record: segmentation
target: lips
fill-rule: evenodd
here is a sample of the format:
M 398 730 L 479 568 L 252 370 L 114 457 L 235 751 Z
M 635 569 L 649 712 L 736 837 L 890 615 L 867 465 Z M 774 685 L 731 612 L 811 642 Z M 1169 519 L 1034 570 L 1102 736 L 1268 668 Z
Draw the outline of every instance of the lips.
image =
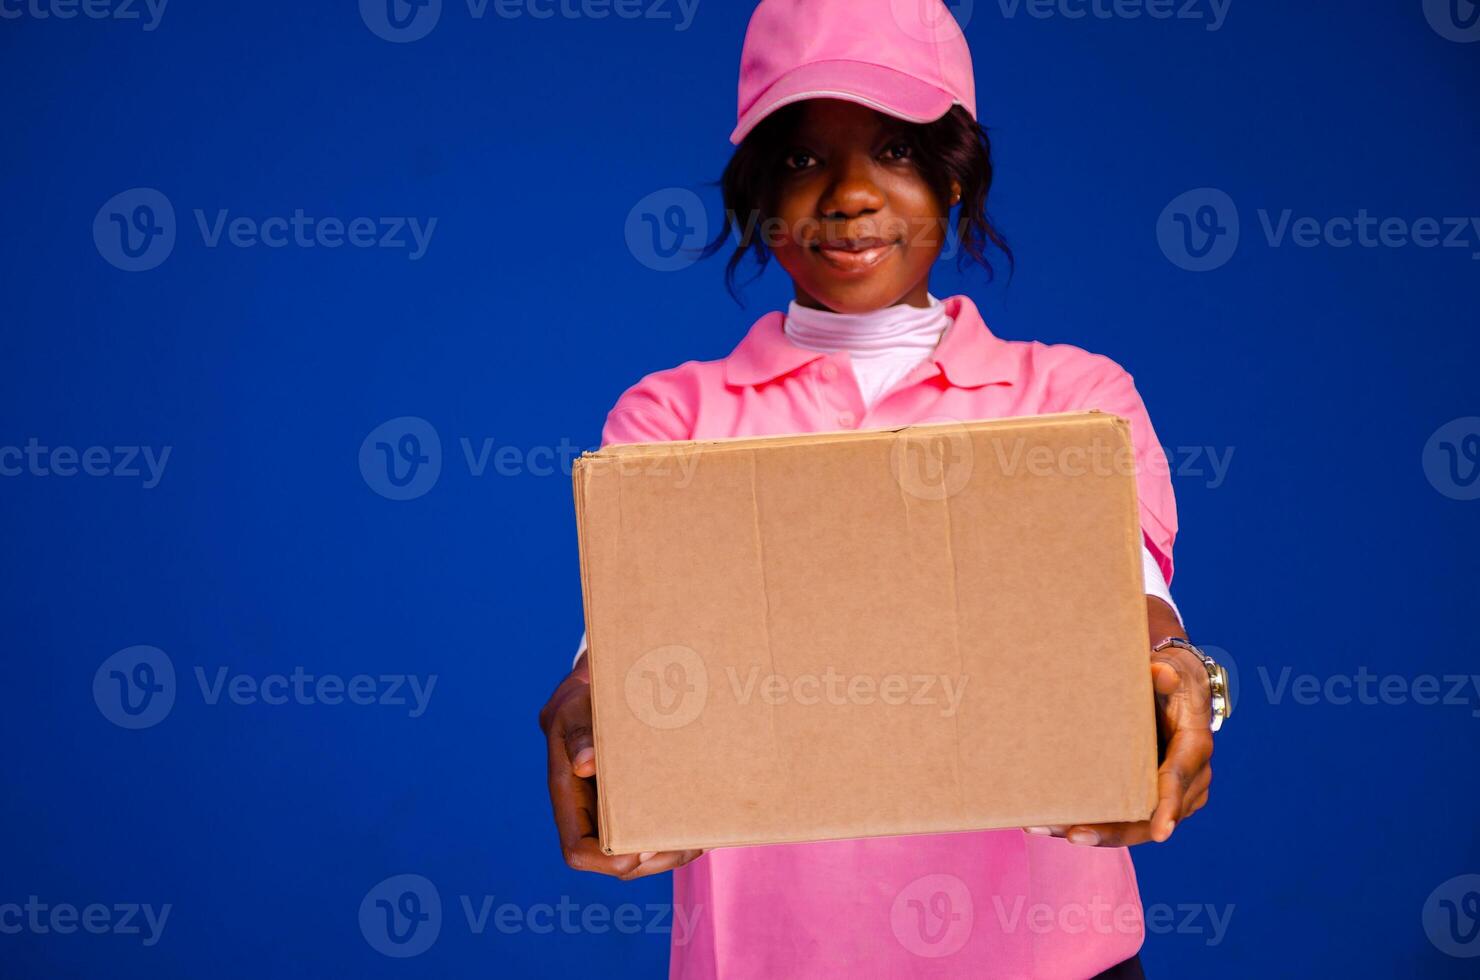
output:
M 831 239 L 813 244 L 812 249 L 826 262 L 841 272 L 854 273 L 868 271 L 879 264 L 893 252 L 896 242 L 874 237 L 864 238 L 845 238 Z

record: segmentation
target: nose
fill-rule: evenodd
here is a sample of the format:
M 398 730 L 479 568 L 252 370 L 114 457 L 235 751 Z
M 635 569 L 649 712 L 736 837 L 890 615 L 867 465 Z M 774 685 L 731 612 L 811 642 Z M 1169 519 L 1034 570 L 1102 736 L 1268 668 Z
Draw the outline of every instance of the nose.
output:
M 837 164 L 834 178 L 828 185 L 818 203 L 819 210 L 823 218 L 848 219 L 877 212 L 885 206 L 884 195 L 871 173 L 871 161 L 864 155 L 851 155 Z

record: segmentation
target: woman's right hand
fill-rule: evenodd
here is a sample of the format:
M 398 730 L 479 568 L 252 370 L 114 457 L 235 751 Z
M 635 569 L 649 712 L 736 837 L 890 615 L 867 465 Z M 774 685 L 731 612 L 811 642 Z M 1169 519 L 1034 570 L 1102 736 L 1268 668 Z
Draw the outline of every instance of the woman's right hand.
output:
M 540 725 L 547 738 L 548 764 L 548 785 L 555 821 L 566 863 L 573 869 L 611 875 L 626 881 L 671 870 L 699 857 L 703 850 L 656 852 L 622 855 L 604 855 L 598 840 L 596 766 L 587 654 L 582 654 L 571 673 L 562 681 L 540 713 Z

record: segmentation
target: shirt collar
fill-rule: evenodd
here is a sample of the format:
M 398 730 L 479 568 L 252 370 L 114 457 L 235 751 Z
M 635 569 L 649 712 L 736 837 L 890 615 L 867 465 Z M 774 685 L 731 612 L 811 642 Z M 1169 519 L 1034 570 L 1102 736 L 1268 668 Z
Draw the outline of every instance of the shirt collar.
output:
M 987 327 L 974 303 L 964 295 L 955 295 L 942 301 L 953 322 L 930 357 L 952 386 L 971 389 L 992 384 L 1011 384 L 1013 380 L 1007 342 L 995 337 Z M 730 385 L 755 386 L 777 379 L 827 355 L 797 347 L 784 335 L 784 312 L 774 311 L 760 318 L 724 362 L 725 381 Z

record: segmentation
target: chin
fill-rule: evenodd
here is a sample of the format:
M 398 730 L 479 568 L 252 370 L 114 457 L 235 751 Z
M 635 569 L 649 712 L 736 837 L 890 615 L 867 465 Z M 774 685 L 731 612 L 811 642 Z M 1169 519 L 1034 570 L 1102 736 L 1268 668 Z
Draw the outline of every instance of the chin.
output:
M 807 291 L 829 309 L 839 313 L 863 313 L 872 312 L 898 303 L 909 292 L 908 288 L 895 283 L 875 282 L 862 280 L 844 283 L 819 284 Z

